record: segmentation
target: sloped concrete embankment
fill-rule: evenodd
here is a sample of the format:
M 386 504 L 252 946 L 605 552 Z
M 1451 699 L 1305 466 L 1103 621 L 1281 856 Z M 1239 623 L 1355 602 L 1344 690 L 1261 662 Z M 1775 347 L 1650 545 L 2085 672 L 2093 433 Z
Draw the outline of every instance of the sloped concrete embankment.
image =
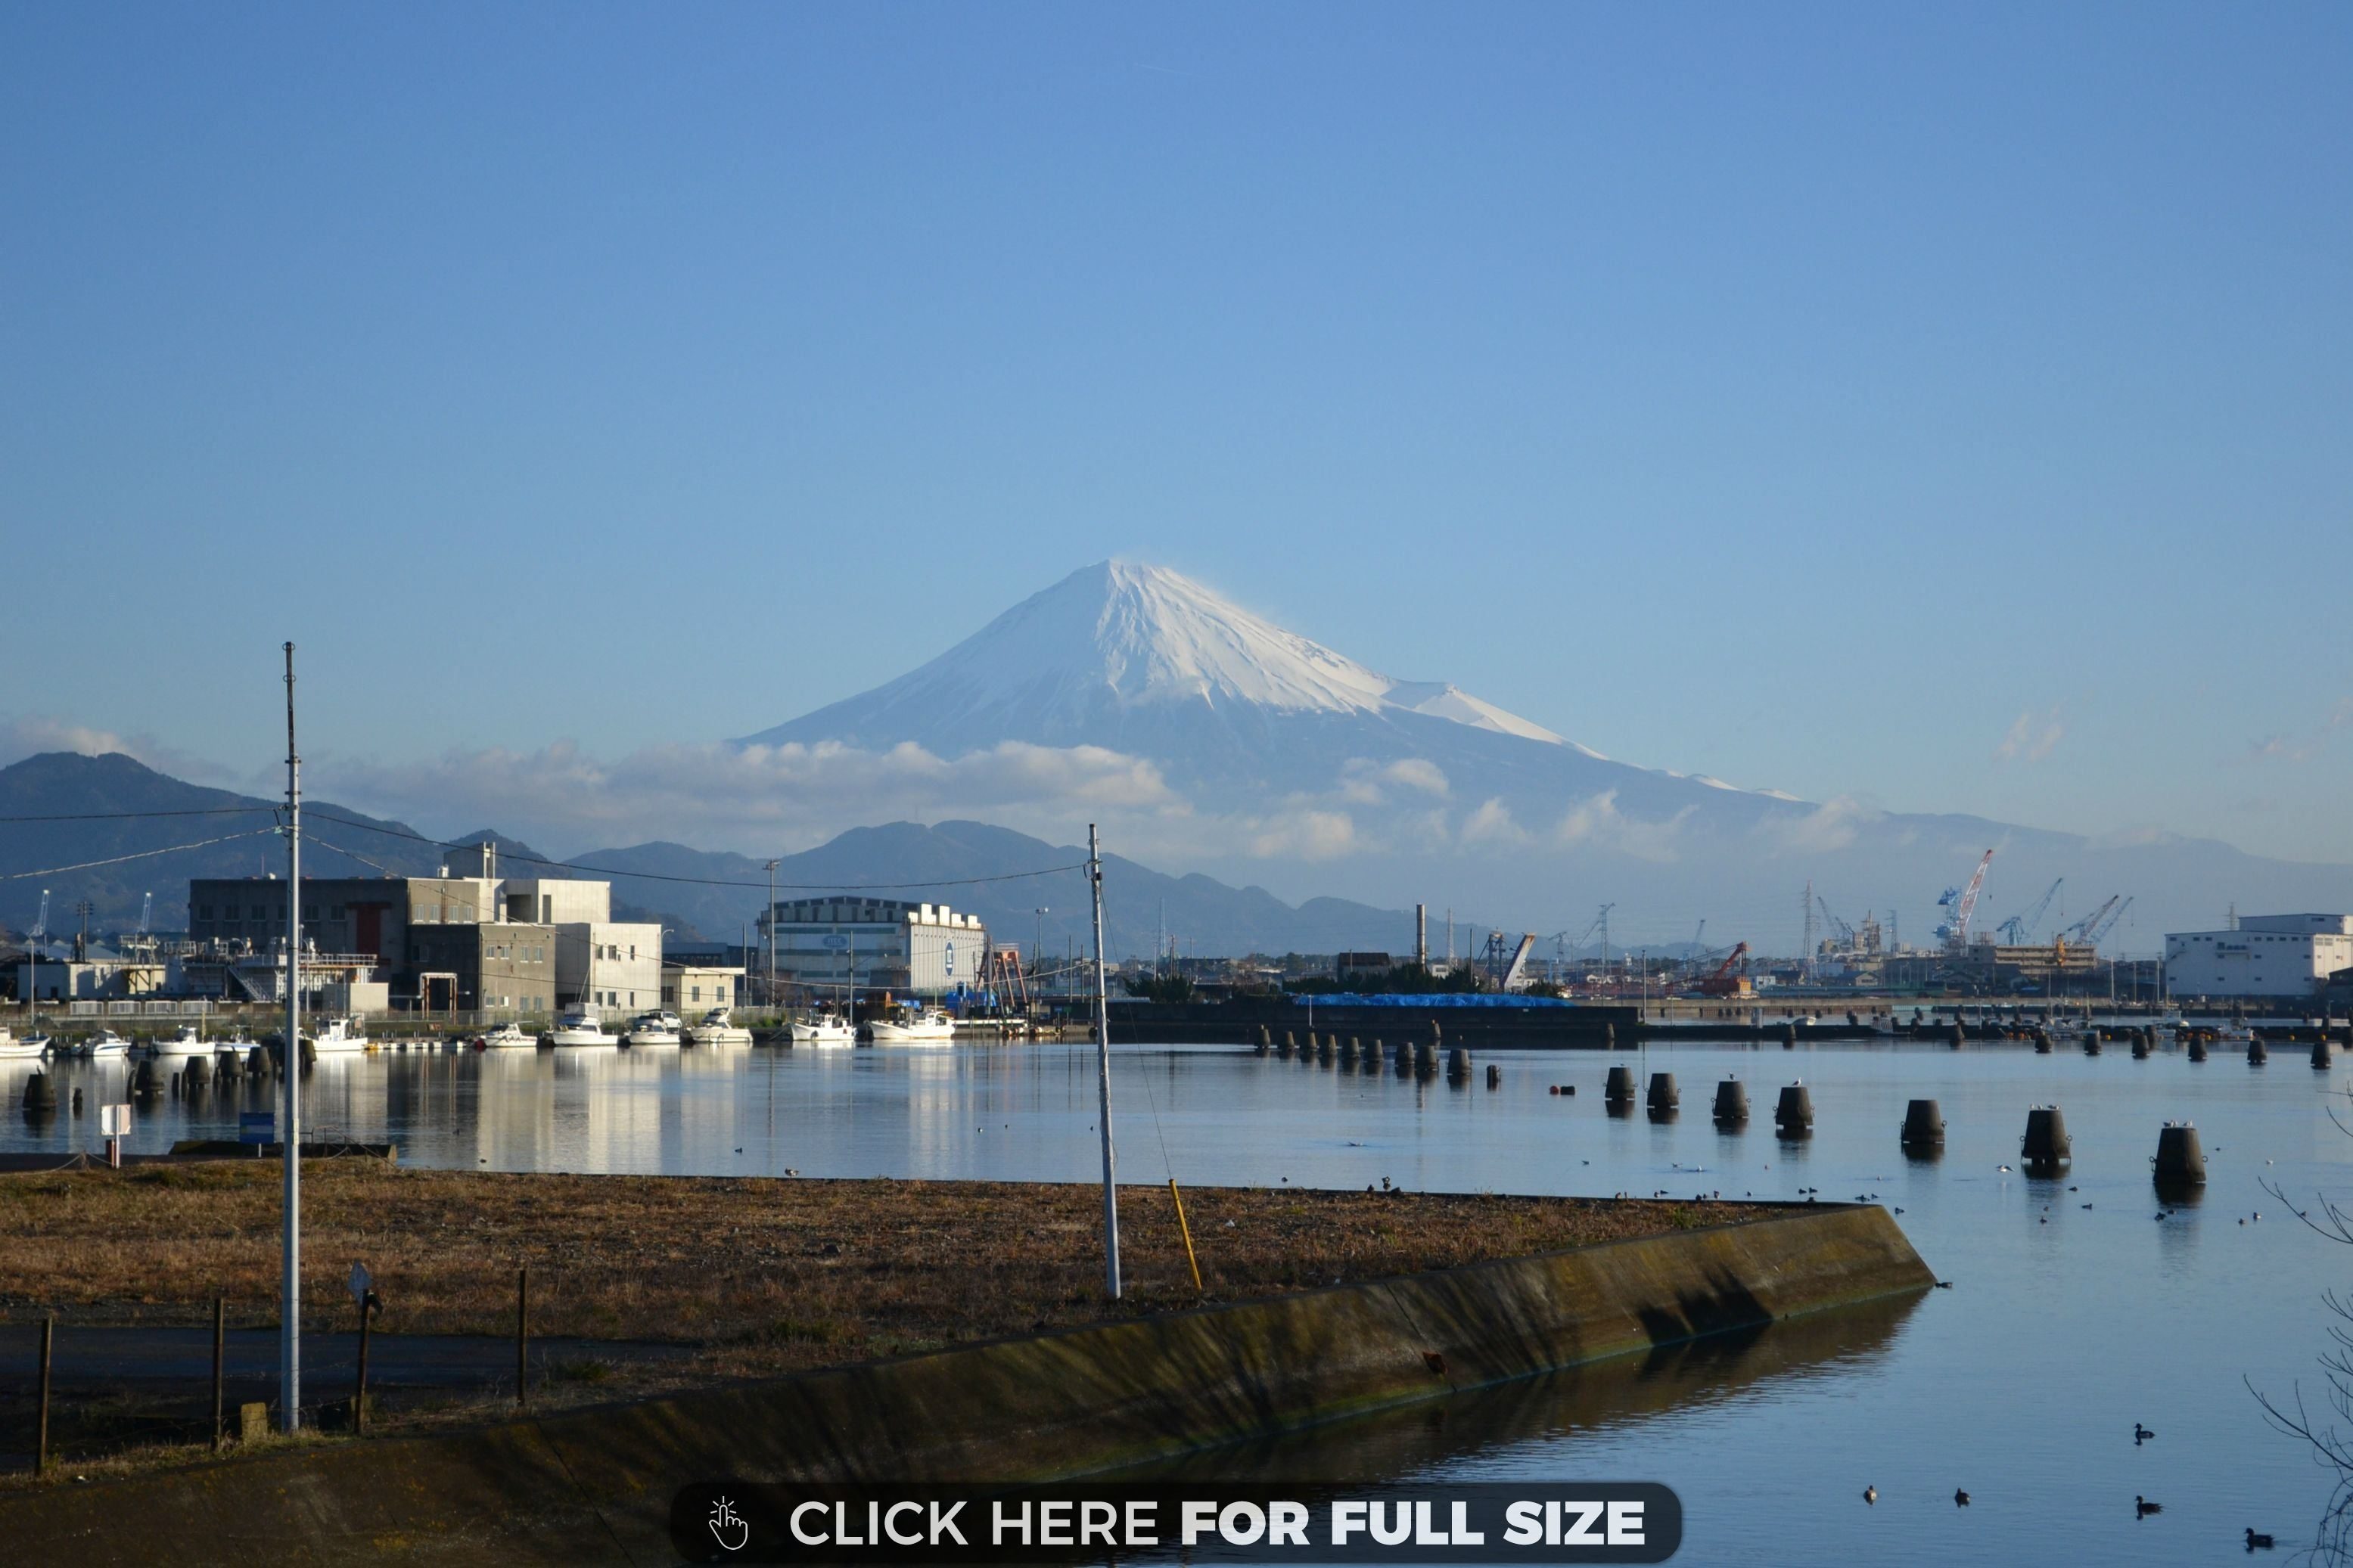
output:
M 0 1537 L 16 1561 L 82 1563 L 335 1562 L 388 1557 L 448 1563 L 670 1560 L 666 1515 L 673 1489 L 691 1479 L 1040 1479 L 1092 1471 L 1558 1370 L 1592 1360 L 1927 1287 L 1931 1274 L 1883 1209 L 1822 1205 L 1751 1223 L 1684 1232 L 551 1415 L 448 1435 L 343 1445 L 15 1496 L 0 1502 Z

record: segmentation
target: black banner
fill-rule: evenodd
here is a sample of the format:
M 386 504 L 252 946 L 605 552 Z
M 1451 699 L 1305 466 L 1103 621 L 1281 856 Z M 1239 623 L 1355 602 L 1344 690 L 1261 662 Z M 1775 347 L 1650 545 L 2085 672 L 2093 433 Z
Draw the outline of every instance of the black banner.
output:
M 1027 1563 L 1170 1560 L 1271 1563 L 1651 1563 L 1672 1557 L 1682 1539 L 1682 1503 L 1671 1489 L 1656 1483 L 1578 1481 L 1358 1486 L 1159 1482 L 1123 1484 L 801 1486 L 717 1481 L 683 1487 L 672 1500 L 673 1544 L 684 1562 L 818 1564 Z

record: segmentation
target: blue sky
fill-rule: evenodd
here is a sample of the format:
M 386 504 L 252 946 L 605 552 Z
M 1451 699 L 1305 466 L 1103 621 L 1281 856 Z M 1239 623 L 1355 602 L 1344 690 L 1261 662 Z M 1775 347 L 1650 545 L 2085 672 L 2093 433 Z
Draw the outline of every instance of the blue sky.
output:
M 1382 670 L 1458 684 L 1617 757 L 1795 792 L 2095 832 L 2160 826 L 2295 858 L 2353 860 L 2353 639 L 2344 571 L 2353 500 L 2353 12 L 2342 6 L 14 6 L 0 14 L 0 714 L 22 748 L 70 725 L 131 737 L 152 757 L 244 778 L 276 756 L 277 643 L 302 644 L 316 788 L 447 755 L 572 742 L 598 757 L 747 732 L 896 675 L 1075 567 L 1113 553 L 1167 563 Z

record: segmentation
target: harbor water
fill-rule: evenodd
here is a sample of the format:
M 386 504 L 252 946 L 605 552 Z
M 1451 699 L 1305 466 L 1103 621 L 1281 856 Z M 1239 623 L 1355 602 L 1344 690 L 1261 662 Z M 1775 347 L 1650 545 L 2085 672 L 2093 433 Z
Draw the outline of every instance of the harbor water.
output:
M 1658 1479 L 1683 1497 L 1686 1563 L 2200 1563 L 2239 1554 L 2245 1527 L 2275 1533 L 2284 1554 L 2311 1539 L 2333 1479 L 2266 1424 L 2252 1389 L 2328 1409 L 2316 1358 L 2330 1349 L 2323 1292 L 2337 1287 L 2353 1255 L 2300 1225 L 2294 1211 L 2353 1198 L 2353 1142 L 2330 1121 L 2353 1078 L 2284 1050 L 2257 1068 L 2235 1054 L 2033 1054 L 2022 1045 L 1671 1046 L 1623 1052 L 1494 1052 L 1458 1081 L 1208 1047 L 1120 1044 L 1114 1054 L 1114 1121 L 1124 1182 L 1599 1194 L 1620 1193 L 1883 1203 L 1947 1289 L 1184 1461 L 1187 1473 L 1279 1475 L 1308 1481 Z M 1086 1182 L 1099 1177 L 1092 1047 L 1019 1045 L 900 1050 L 406 1051 L 322 1059 L 305 1089 L 310 1135 L 397 1143 L 404 1164 L 470 1169 Z M 15 1110 L 34 1063 L 0 1062 L 0 1152 L 95 1149 L 99 1103 L 124 1097 L 124 1063 L 65 1064 L 59 1100 L 84 1089 L 85 1113 L 31 1121 Z M 159 1152 L 181 1138 L 237 1136 L 238 1112 L 266 1108 L 268 1091 L 253 1086 L 142 1104 L 127 1148 Z M 2150 1180 L 2160 1129 L 2194 1121 L 2211 1176 L 2197 1202 L 2160 1203 Z M 1676 1075 L 1682 1110 L 1671 1121 L 1605 1110 L 1602 1082 L 1610 1067 Z M 2058 1104 L 2073 1139 L 2073 1163 L 2050 1178 L 2027 1175 L 2019 1148 L 2030 1108 Z M 1937 1100 L 1947 1134 L 1941 1153 L 1907 1156 L 1897 1139 L 1912 1100 Z M 1777 1136 L 1771 1109 L 1791 1083 L 1805 1085 L 1817 1119 L 1810 1139 Z M 1708 1110 L 1726 1076 L 1743 1080 L 1752 1120 L 1720 1131 Z M 1130 1249 L 1177 1246 L 1176 1238 L 1129 1233 Z M 1218 1237 L 1197 1238 L 1214 1281 Z

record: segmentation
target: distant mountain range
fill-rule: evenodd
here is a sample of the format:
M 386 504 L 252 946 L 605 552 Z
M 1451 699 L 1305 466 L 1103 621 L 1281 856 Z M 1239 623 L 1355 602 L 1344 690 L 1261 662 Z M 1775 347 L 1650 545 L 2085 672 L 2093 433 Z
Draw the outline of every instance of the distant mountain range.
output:
M 89 755 L 38 754 L 0 771 L 0 876 L 57 866 L 87 868 L 0 882 L 0 919 L 16 933 L 28 929 L 46 886 L 53 935 L 76 930 L 78 902 L 90 902 L 92 931 L 131 926 L 152 890 L 155 930 L 182 928 L 190 879 L 284 873 L 283 838 L 275 831 L 280 804 L 185 783 L 119 754 Z M 982 916 L 997 940 L 1085 952 L 1092 940 L 1084 878 L 1072 870 L 1085 852 L 980 823 L 951 821 L 930 826 L 902 823 L 857 829 L 778 863 L 778 897 L 900 883 L 887 896 L 941 903 Z M 1292 907 L 1258 887 L 1236 889 L 1200 875 L 1173 876 L 1106 856 L 1106 948 L 1114 958 L 1153 953 L 1165 930 L 1186 953 L 1321 952 L 1360 948 L 1410 952 L 1412 915 L 1327 898 Z M 765 861 L 663 842 L 586 853 L 555 866 L 523 842 L 487 829 L 457 836 L 451 846 L 495 841 L 507 875 L 603 875 L 613 879 L 619 918 L 659 921 L 682 934 L 731 942 L 757 913 L 769 884 Z M 305 801 L 306 876 L 432 875 L 450 852 L 405 826 L 323 801 Z M 1473 939 L 1467 925 L 1457 937 L 1467 950 Z
M 1793 952 L 1809 880 L 1851 920 L 1871 910 L 1905 911 L 1905 938 L 1928 941 L 1939 889 L 1966 881 L 1987 848 L 2000 851 L 1977 919 L 1989 925 L 2063 876 L 2071 906 L 2086 909 L 2113 891 L 2137 900 L 2111 945 L 2154 951 L 2163 930 L 2219 926 L 2227 910 L 2353 909 L 2353 868 L 2264 860 L 2215 841 L 2148 835 L 2112 841 L 1961 816 L 1885 813 L 1844 797 L 1821 803 L 1616 761 L 1444 682 L 1398 680 L 1273 625 L 1166 568 L 1108 561 L 1082 570 L 1005 613 L 936 658 L 873 689 L 743 738 L 744 747 L 849 745 L 879 754 L 910 744 L 945 759 L 1009 743 L 1104 750 L 1151 764 L 1208 848 L 1191 858 L 1204 871 L 1398 902 L 1409 897 L 1480 910 L 1508 921 L 1569 924 L 1572 939 L 1603 902 L 1650 931 L 1711 916 L 1711 929 Z

